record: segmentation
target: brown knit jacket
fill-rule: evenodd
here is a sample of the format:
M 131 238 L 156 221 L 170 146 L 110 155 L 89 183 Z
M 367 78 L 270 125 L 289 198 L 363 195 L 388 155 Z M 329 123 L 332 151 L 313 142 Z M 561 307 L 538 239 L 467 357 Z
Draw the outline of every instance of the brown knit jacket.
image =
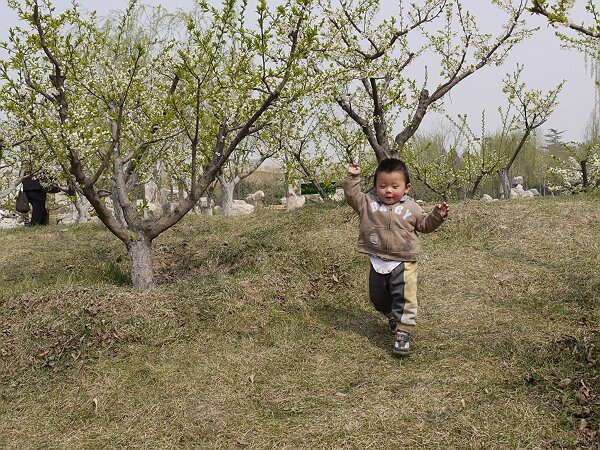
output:
M 361 192 L 360 187 L 360 176 L 348 175 L 344 182 L 344 190 L 346 201 L 360 216 L 360 226 L 357 251 L 387 259 L 401 261 L 416 261 L 420 250 L 420 243 L 416 232 L 429 233 L 438 228 L 445 220 L 435 209 L 430 213 L 425 212 L 414 200 L 406 195 L 397 203 L 389 206 L 382 203 L 375 196 Z

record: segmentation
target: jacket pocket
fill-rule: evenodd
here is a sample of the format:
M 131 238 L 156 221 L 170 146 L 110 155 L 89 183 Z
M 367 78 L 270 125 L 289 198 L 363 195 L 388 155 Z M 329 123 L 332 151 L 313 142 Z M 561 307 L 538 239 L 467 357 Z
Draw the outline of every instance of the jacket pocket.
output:
M 415 237 L 413 233 L 403 228 L 398 228 L 391 230 L 387 241 L 388 244 L 386 251 L 392 254 L 400 254 L 413 253 L 415 250 Z

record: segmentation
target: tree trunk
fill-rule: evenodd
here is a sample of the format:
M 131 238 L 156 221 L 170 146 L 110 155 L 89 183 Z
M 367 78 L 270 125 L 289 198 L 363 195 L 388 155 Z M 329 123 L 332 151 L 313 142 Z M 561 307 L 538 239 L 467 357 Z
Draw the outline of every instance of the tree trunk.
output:
M 585 160 L 581 160 L 580 164 L 582 175 L 582 179 L 583 187 L 584 191 L 587 191 L 589 187 L 589 180 L 587 164 L 588 161 L 584 159 Z
M 89 211 L 90 204 L 88 200 L 77 192 L 76 195 L 76 199 L 74 203 L 76 209 L 78 213 L 78 216 L 75 223 L 81 224 L 90 222 L 91 218 Z
M 483 179 L 483 176 L 478 176 L 474 183 L 472 188 L 470 192 L 468 194 L 468 198 L 470 199 L 474 199 L 477 194 L 478 191 L 480 186 Z
M 113 182 L 111 190 L 111 198 L 113 206 L 114 215 L 118 222 L 123 225 L 126 224 L 126 223 L 122 209 L 119 202 L 118 195 L 116 187 Z
M 511 187 L 510 182 L 508 176 L 508 170 L 505 168 L 501 168 L 497 170 L 500 177 L 500 179 L 501 185 L 505 201 L 511 198 Z
M 323 201 L 325 201 L 329 199 L 329 196 L 324 190 L 321 186 L 317 179 L 316 179 L 311 180 L 311 181 L 313 185 L 316 189 L 321 197 Z
M 151 241 L 141 233 L 138 233 L 135 240 L 131 240 L 127 245 L 128 253 L 129 266 L 132 284 L 133 288 L 144 289 L 149 289 L 154 287 L 154 283 L 152 267 Z
M 225 216 L 231 216 L 233 212 L 233 198 L 236 184 L 232 182 L 225 182 L 221 181 L 222 195 L 222 204 L 221 202 L 222 214 Z
M 294 192 L 292 187 L 290 183 L 288 181 L 286 184 L 286 191 L 285 195 L 286 199 L 286 203 L 285 208 L 286 212 L 292 211 L 290 199 L 293 196 Z

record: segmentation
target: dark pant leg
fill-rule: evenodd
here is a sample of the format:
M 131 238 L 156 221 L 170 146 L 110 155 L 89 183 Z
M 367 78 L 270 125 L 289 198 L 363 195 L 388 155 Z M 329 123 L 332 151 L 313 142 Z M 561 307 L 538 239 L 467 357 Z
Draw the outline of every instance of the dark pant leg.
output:
M 389 282 L 390 274 L 378 274 L 369 262 L 370 269 L 369 276 L 369 297 L 375 309 L 385 315 L 389 315 L 392 310 L 392 297 L 389 288 Z
M 31 225 L 46 225 L 48 222 L 48 212 L 45 207 L 47 194 L 43 191 L 39 190 L 29 190 L 26 192 L 29 202 L 32 206 L 31 220 L 30 221 Z

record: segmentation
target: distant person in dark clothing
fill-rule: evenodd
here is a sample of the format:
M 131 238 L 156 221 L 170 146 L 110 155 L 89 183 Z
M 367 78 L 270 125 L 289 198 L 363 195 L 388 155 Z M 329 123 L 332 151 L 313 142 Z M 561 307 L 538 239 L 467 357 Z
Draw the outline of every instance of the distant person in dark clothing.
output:
M 25 179 L 22 182 L 23 191 L 26 193 L 28 200 L 32 207 L 31 219 L 28 226 L 43 225 L 48 225 L 49 219 L 49 214 L 46 208 L 46 203 L 47 193 L 41 184 L 39 180 L 35 178 L 31 175 L 27 175 Z

